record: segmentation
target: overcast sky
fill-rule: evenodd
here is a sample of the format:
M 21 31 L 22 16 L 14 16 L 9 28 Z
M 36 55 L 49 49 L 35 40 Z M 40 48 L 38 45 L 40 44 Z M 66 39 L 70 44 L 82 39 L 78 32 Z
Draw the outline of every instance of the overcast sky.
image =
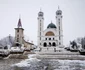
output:
M 62 9 L 63 15 L 62 23 L 63 25 L 63 30 L 64 40 L 64 44 L 66 44 L 71 40 L 76 39 L 78 37 L 84 37 L 85 35 L 85 0 L 0 0 L 0 39 L 9 35 L 10 33 L 13 36 L 15 36 L 15 32 L 14 28 L 18 27 L 17 26 L 18 21 L 19 17 L 19 13 L 21 16 L 22 25 L 25 30 L 24 32 L 25 36 L 29 37 L 29 40 L 32 40 L 36 45 L 37 43 L 37 37 L 38 23 L 37 19 L 38 13 L 40 11 L 40 7 L 44 13 L 44 28 L 45 30 L 47 26 L 51 21 L 51 19 L 53 23 L 56 24 L 55 21 L 56 23 L 55 16 L 56 16 L 55 12 L 57 11 L 58 7 L 59 4 L 61 11 Z

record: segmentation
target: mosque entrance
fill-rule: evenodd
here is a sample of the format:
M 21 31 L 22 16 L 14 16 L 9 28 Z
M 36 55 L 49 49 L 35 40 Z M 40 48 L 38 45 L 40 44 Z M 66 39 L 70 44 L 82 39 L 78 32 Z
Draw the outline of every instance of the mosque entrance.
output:
M 52 46 L 54 46 L 55 48 L 56 44 L 55 41 L 54 43 L 53 41 Z
M 51 43 L 49 41 L 49 47 L 51 47 Z
M 47 43 L 45 41 L 43 45 L 45 48 L 47 45 Z

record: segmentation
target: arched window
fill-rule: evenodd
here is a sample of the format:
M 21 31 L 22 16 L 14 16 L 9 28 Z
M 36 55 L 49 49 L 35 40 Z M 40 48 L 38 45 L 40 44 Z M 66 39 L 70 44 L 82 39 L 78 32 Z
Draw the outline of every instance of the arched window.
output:
M 49 41 L 49 47 L 51 47 L 51 43 Z
M 53 41 L 52 46 L 56 46 L 56 43 L 54 42 Z
M 44 39 L 47 40 L 47 38 Z
M 45 43 L 44 41 L 43 46 L 46 47 L 47 45 L 46 41 Z
M 51 38 L 48 39 L 51 40 Z
M 53 39 L 54 41 L 54 38 Z
M 19 32 L 19 29 L 16 31 Z

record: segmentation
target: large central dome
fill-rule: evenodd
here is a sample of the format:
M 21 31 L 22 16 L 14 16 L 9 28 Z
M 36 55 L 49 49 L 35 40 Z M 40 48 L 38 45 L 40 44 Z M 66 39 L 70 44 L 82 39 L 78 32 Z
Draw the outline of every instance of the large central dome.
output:
M 47 27 L 48 28 L 58 28 L 55 26 L 56 25 L 51 22 Z

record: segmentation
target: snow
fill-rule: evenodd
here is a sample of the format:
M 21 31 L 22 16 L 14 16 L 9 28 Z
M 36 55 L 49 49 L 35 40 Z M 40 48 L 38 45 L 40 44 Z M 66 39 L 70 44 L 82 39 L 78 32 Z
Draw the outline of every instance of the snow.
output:
M 18 47 L 11 47 L 11 51 L 22 51 L 24 50 Z
M 33 54 L 28 56 L 29 59 L 26 59 L 22 61 L 19 63 L 14 64 L 11 66 L 23 67 L 30 67 L 31 65 L 31 63 L 35 63 L 41 61 L 35 57 L 37 55 Z
M 21 61 L 21 62 L 14 65 L 15 66 L 22 67 L 26 67 L 31 65 L 29 64 L 25 61 Z
M 46 69 L 51 70 L 84 70 L 85 68 L 85 59 L 84 61 L 80 60 L 63 60 L 49 59 L 41 59 L 40 62 L 36 60 L 39 60 L 35 58 L 32 58 L 24 60 L 19 63 L 13 65 L 16 67 L 16 66 L 20 68 L 20 70 L 23 68 L 23 70 L 48 70 Z M 32 54 L 32 56 L 33 56 L 33 55 Z

